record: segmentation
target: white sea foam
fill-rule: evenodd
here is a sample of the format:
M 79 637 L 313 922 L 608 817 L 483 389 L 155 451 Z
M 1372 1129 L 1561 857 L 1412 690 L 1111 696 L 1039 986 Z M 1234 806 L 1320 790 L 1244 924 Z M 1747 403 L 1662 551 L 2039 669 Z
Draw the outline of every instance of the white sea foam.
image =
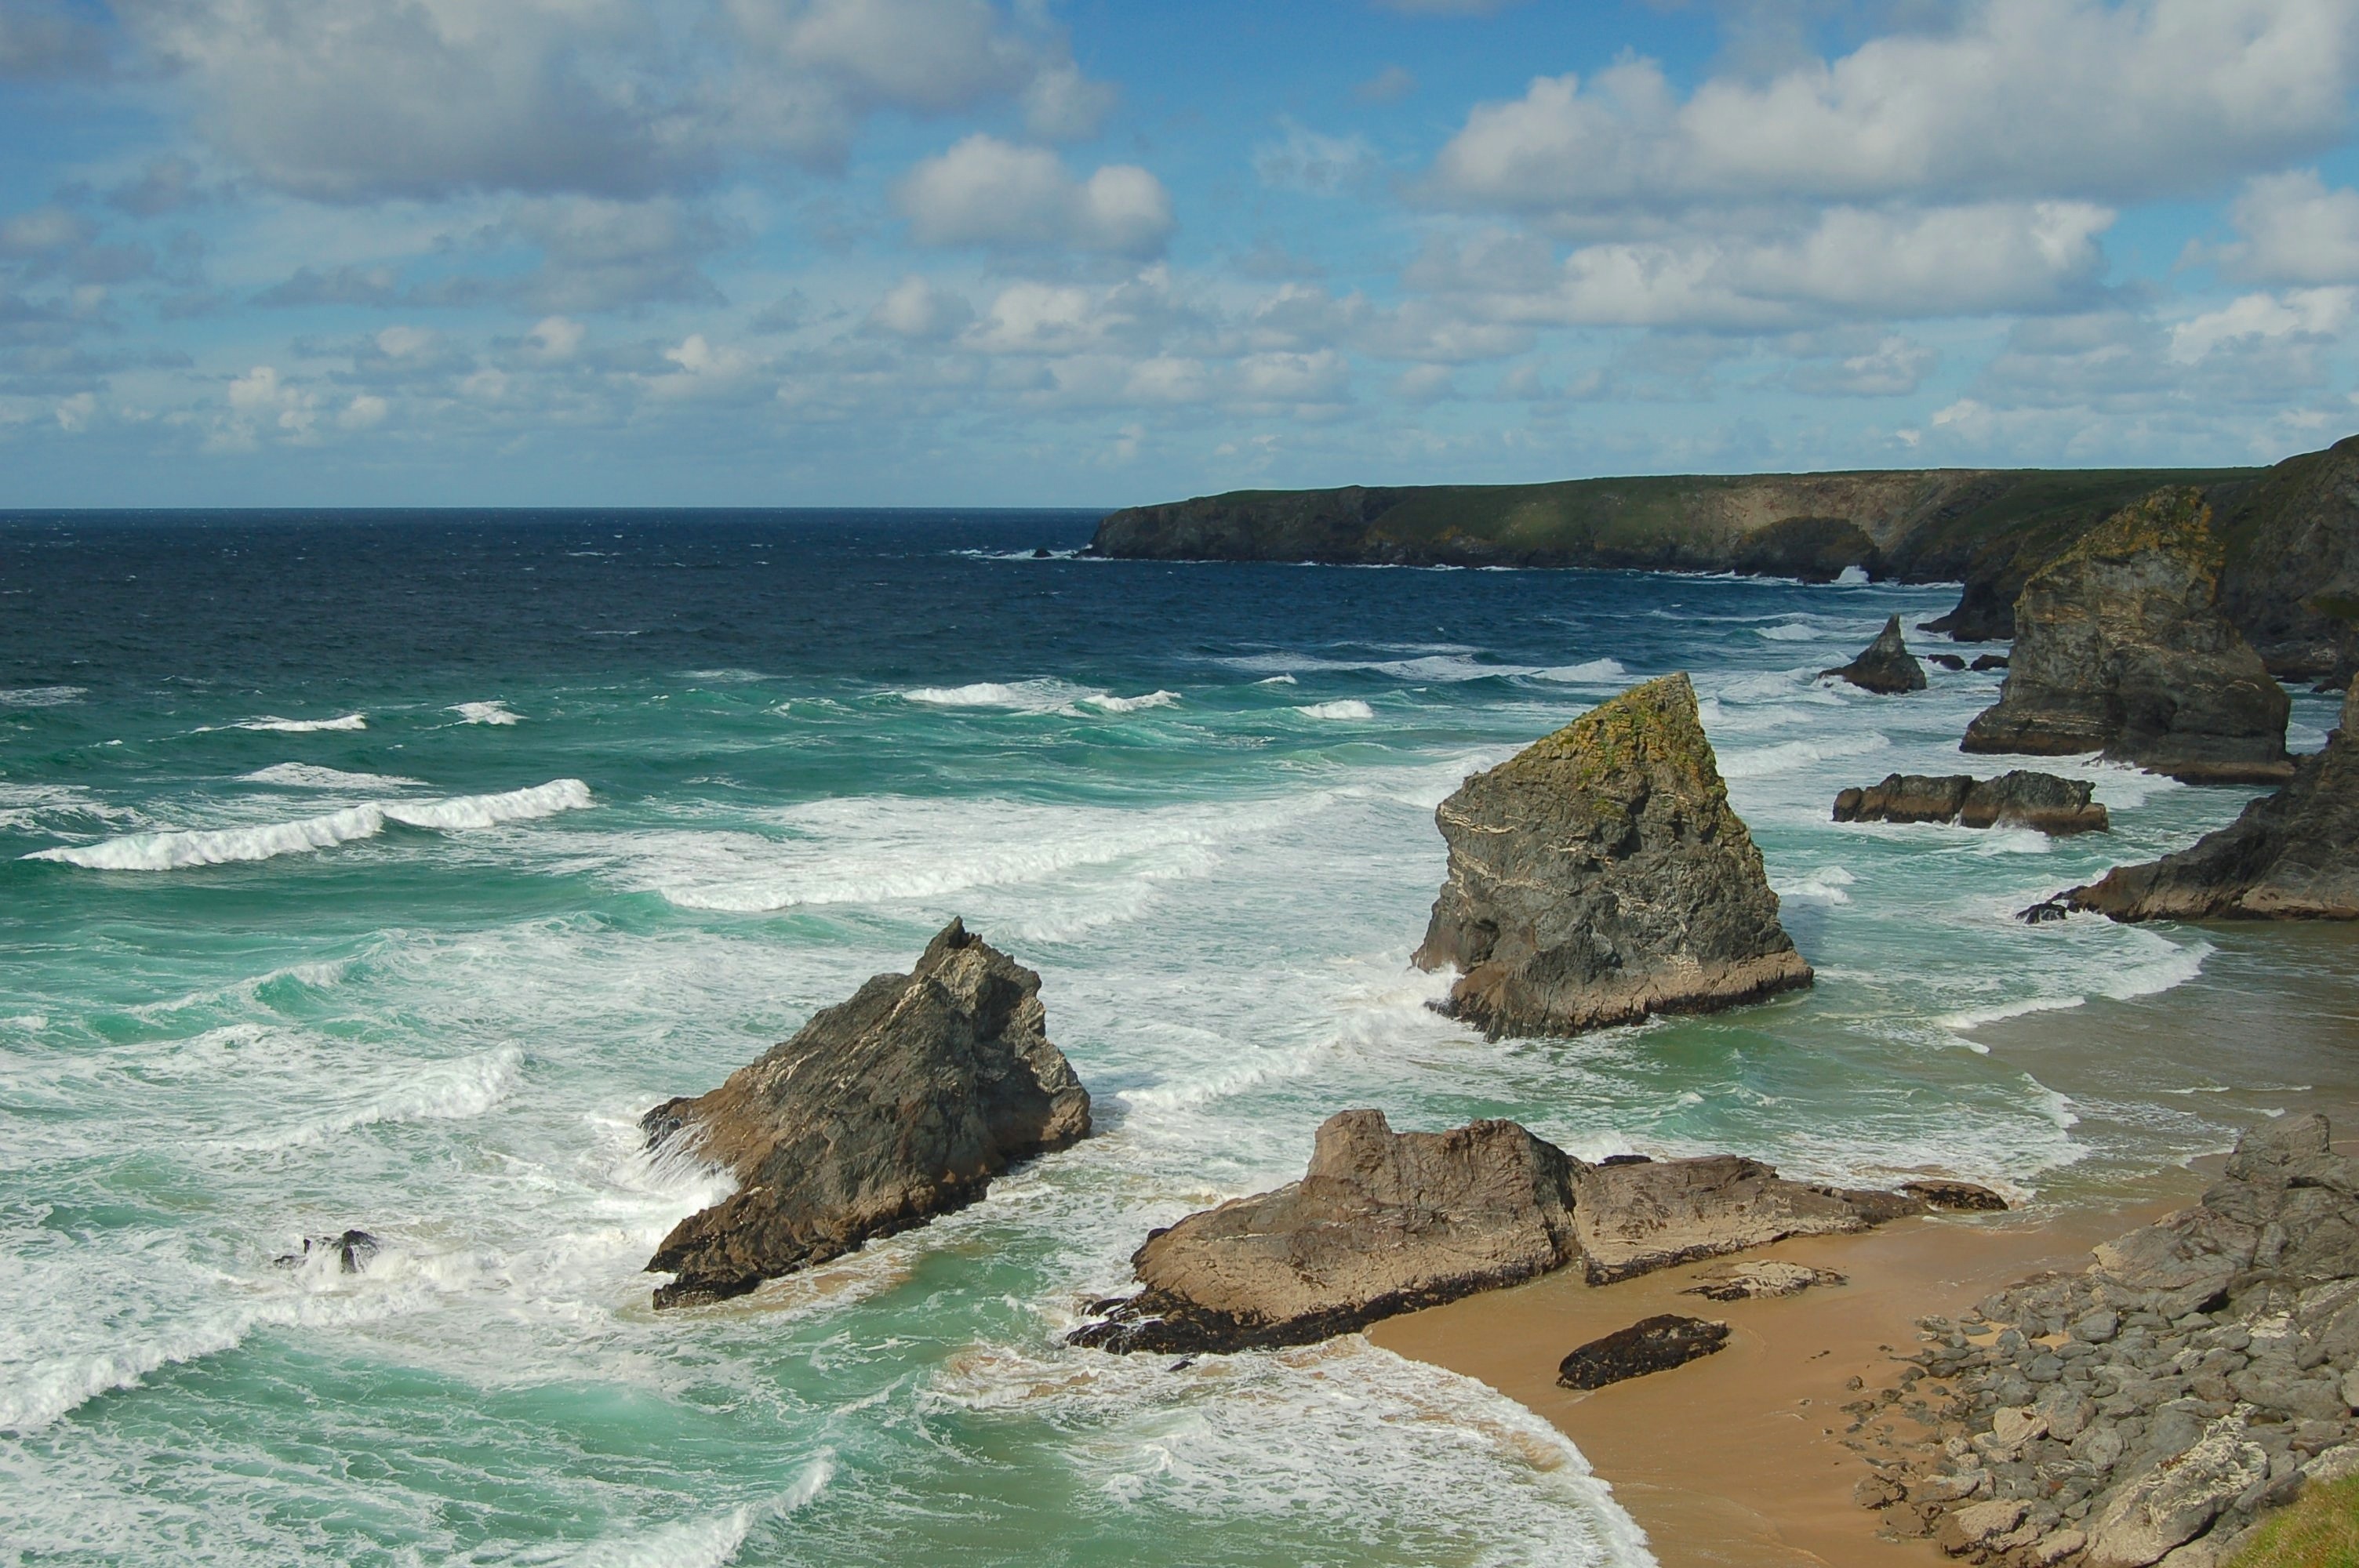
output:
M 274 764 L 243 775 L 245 781 L 289 787 L 327 790 L 378 790 L 423 787 L 422 781 L 400 776 L 353 772 L 297 762 Z
M 363 730 L 368 727 L 365 715 L 358 712 L 323 719 L 291 719 L 271 716 L 242 721 L 232 727 L 240 730 L 289 733 Z
M 1857 879 L 1849 871 L 1840 867 L 1824 867 L 1813 871 L 1797 880 L 1776 882 L 1772 885 L 1780 897 L 1836 904 L 1846 904 L 1852 902 L 1848 888 L 1855 884 Z
M 1416 657 L 1394 659 L 1357 659 L 1288 653 L 1223 657 L 1213 662 L 1245 672 L 1269 672 L 1269 678 L 1261 684 L 1275 684 L 1277 676 L 1314 673 L 1367 673 L 1419 684 L 1448 685 L 1484 680 L 1538 679 L 1559 683 L 1580 684 L 1618 679 L 1625 672 L 1615 659 L 1601 658 L 1564 666 L 1486 663 L 1466 652 L 1428 653 Z
M 1374 709 L 1366 701 L 1355 698 L 1346 698 L 1298 706 L 1293 710 L 1308 718 L 1323 720 L 1369 720 L 1375 718 Z
M 237 1147 L 247 1149 L 280 1149 L 317 1143 L 333 1136 L 373 1124 L 466 1119 L 484 1115 L 506 1098 L 521 1081 L 525 1057 L 520 1048 L 506 1046 L 446 1063 L 405 1069 L 401 1082 L 361 1098 L 323 1117 L 310 1119 L 280 1132 L 235 1141 Z
M 1071 709 L 1075 703 L 1101 694 L 1060 679 L 1044 678 L 1014 683 L 981 682 L 952 687 L 920 687 L 901 692 L 903 700 L 928 707 L 994 708 L 1029 713 L 1048 713 Z
M 2128 934 L 2143 939 L 2136 946 L 2143 957 L 2125 962 L 2122 955 L 2108 950 L 2090 955 L 2070 969 L 2071 988 L 1957 1011 L 1943 1018 L 1940 1022 L 1952 1032 L 1966 1033 L 1984 1025 L 2042 1011 L 2072 1010 L 2086 1005 L 2093 997 L 2123 1001 L 2167 991 L 2197 978 L 2214 947 L 2201 939 L 2180 946 L 2146 931 Z
M 1870 581 L 1869 576 L 1864 568 L 1856 564 L 1844 566 L 1834 580 L 1835 586 L 1867 586 Z
M 594 1542 L 570 1560 L 574 1568 L 723 1568 L 734 1560 L 755 1525 L 799 1510 L 823 1492 L 835 1472 L 832 1454 L 824 1454 L 806 1465 L 787 1492 L 764 1503 L 741 1505 L 715 1518 L 678 1521 Z
M 1536 669 L 1532 673 L 1535 678 L 1563 684 L 1586 684 L 1616 681 L 1625 677 L 1626 670 L 1620 661 L 1611 657 L 1603 657 L 1576 665 Z
M 502 727 L 517 725 L 523 721 L 521 717 L 509 709 L 502 700 L 462 702 L 451 707 L 449 711 L 457 713 L 465 723 Z
M 1763 748 L 1731 751 L 1719 755 L 1719 768 L 1724 779 L 1753 779 L 1788 773 L 1832 759 L 1862 755 L 1883 750 L 1891 745 L 1888 737 L 1875 731 L 1810 741 L 1788 741 Z
M 262 826 L 141 833 L 80 847 L 61 847 L 33 852 L 23 859 L 60 862 L 94 870 L 156 871 L 268 860 L 284 855 L 309 852 L 375 837 L 391 822 L 436 830 L 479 828 L 539 818 L 592 804 L 587 785 L 578 779 L 566 779 L 505 794 L 419 802 L 371 802 L 317 816 Z
M 1253 683 L 1259 686 L 1293 686 L 1299 684 L 1297 676 L 1289 672 L 1268 676 Z
M 31 687 L 0 689 L 0 705 L 27 708 L 49 708 L 75 703 L 86 694 L 86 687 L 60 685 Z
M 1173 705 L 1180 700 L 1180 693 L 1169 690 L 1160 689 L 1137 697 L 1126 697 L 1100 693 L 1094 693 L 1081 699 L 1083 704 L 1110 713 L 1125 713 Z

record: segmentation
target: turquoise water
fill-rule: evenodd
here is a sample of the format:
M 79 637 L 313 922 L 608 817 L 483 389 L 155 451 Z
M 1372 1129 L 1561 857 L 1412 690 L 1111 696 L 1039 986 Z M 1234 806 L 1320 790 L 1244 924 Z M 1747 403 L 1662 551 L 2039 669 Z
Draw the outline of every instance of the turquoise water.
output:
M 1881 700 L 1815 682 L 1896 611 L 1913 623 L 1948 609 L 1945 590 L 1607 574 L 1186 566 L 1029 558 L 1087 537 L 1086 515 L 570 515 L 0 519 L 0 1561 L 494 1563 L 1605 1563 L 1647 1562 L 1635 1529 L 1560 1437 L 1484 1388 L 1348 1340 L 1305 1351 L 1173 1363 L 1062 1349 L 1082 1302 L 1117 1289 L 1147 1227 L 1297 1174 L 1325 1114 L 1375 1104 L 1406 1128 L 1508 1114 L 1582 1153 L 1736 1148 L 1806 1175 L 1875 1182 L 1936 1168 L 2047 1202 L 2134 1181 L 2298 1100 L 2351 1096 L 2352 947 L 2337 935 L 2019 925 L 2012 909 L 2227 820 L 2245 797 L 2078 763 L 2117 819 L 2104 839 L 1830 824 L 1834 789 L 1896 771 L 1956 771 L 1955 738 L 1998 677 L 1939 674 L 1930 694 Z M 1713 741 L 1820 986 L 1767 1007 L 1560 1042 L 1484 1042 L 1426 1009 L 1441 984 L 1407 968 L 1444 861 L 1430 811 L 1459 780 L 1645 675 L 1692 671 Z M 658 1099 L 707 1087 L 876 970 L 903 967 L 953 913 L 1042 973 L 1050 1030 L 1094 1094 L 1101 1135 L 1005 1180 L 981 1206 L 724 1307 L 655 1316 L 639 1267 L 664 1230 L 721 1189 L 636 1148 L 636 1117 Z M 361 1275 L 273 1267 L 303 1236 L 362 1226 L 386 1246 Z M 2301 697 L 2294 742 L 2317 745 L 2332 706 Z

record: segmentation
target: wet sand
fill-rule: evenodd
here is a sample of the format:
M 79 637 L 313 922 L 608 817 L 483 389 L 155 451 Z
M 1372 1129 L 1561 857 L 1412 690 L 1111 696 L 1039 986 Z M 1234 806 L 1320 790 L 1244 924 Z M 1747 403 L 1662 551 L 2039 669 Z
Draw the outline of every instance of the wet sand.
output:
M 1717 1303 L 1680 1292 L 1728 1260 L 1709 1260 L 1593 1290 L 1571 1271 L 1383 1322 L 1367 1332 L 1378 1346 L 1479 1379 L 1548 1419 L 1571 1439 L 1643 1529 L 1662 1568 L 1859 1568 L 1946 1562 L 1929 1541 L 1881 1539 L 1878 1516 L 1854 1504 L 1852 1491 L 1866 1467 L 1843 1441 L 1854 1418 L 1840 1408 L 1895 1384 L 1894 1352 L 1916 1347 L 1915 1319 L 1931 1314 L 1958 1316 L 1988 1293 L 2038 1271 L 2084 1268 L 2090 1248 L 2197 1197 L 2206 1179 L 2194 1172 L 2172 1171 L 2144 1188 L 2136 1202 L 2085 1206 L 2049 1214 L 1940 1217 L 1900 1222 L 1867 1235 L 1796 1239 L 1745 1255 L 1788 1260 L 1844 1273 L 1849 1282 L 1777 1300 Z M 1556 1365 L 1571 1347 L 1661 1312 L 1726 1320 L 1733 1331 L 1723 1351 L 1686 1367 L 1583 1394 L 1557 1386 Z

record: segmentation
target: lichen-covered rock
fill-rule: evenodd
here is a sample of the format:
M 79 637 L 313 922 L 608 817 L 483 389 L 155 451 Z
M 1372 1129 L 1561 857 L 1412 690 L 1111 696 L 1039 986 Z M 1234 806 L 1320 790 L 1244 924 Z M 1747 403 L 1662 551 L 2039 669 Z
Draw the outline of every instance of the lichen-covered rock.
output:
M 1560 1150 L 1509 1120 L 1484 1120 L 1445 1132 L 1393 1133 L 1382 1111 L 1339 1112 L 1318 1129 L 1312 1159 L 1301 1181 L 1191 1216 L 1150 1237 L 1131 1260 L 1143 1291 L 1124 1302 L 1101 1303 L 1107 1315 L 1071 1335 L 1071 1342 L 1119 1351 L 1219 1351 L 1314 1342 L 1388 1316 L 1532 1277 L 1561 1266 L 1578 1254 L 1571 1213 L 1573 1162 Z
M 2015 770 L 1985 782 L 1966 775 L 1888 775 L 1876 785 L 1842 790 L 1834 801 L 1833 821 L 1957 824 L 1974 829 L 2003 825 L 2026 827 L 2058 836 L 2108 829 L 2109 815 L 2105 807 L 2093 802 L 2092 784 L 2027 770 Z
M 1819 1186 L 1783 1178 L 1769 1165 L 1739 1155 L 1721 1154 L 1691 1158 L 1574 1166 L 1573 1223 L 1586 1277 L 1591 1284 L 1604 1284 L 1690 1260 L 1742 1250 L 1794 1236 L 1856 1232 L 1900 1217 L 1927 1212 L 1922 1202 L 1897 1194 Z
M 735 1195 L 681 1221 L 664 1239 L 647 1269 L 678 1276 L 655 1292 L 658 1308 L 723 1300 L 977 1201 L 1012 1162 L 1070 1145 L 1090 1131 L 1090 1098 L 1046 1033 L 1038 977 L 952 921 L 930 944 L 910 974 L 875 976 L 846 1002 L 817 1012 L 800 1031 L 702 1097 L 668 1100 L 642 1119 L 650 1139 L 730 1171 L 740 1184 Z
M 1703 1012 L 1810 984 L 1811 974 L 1782 928 L 1758 850 L 1730 805 L 1687 676 L 1674 674 L 1637 686 L 1462 785 L 1436 810 L 1449 849 L 1449 871 L 1415 961 L 1427 969 L 1457 968 L 1447 1011 L 1497 1035 L 1564 1033 L 1636 1022 L 1656 1012 Z
M 1897 615 L 1892 615 L 1878 636 L 1851 664 L 1821 672 L 1824 676 L 1839 678 L 1863 689 L 1882 696 L 1925 689 L 1929 683 L 1921 664 L 1908 651 Z
M 2120 512 L 2030 579 L 2018 602 L 2012 663 L 1998 703 L 1974 719 L 1962 745 L 1966 752 L 2055 755 L 2093 752 L 2190 782 L 2276 782 L 2292 772 L 2283 743 L 2290 700 L 2217 605 L 2221 553 L 2201 491 L 2163 490 Z
M 1560 1362 L 1558 1382 L 1575 1390 L 1592 1390 L 1636 1377 L 1670 1369 L 1723 1349 L 1730 1330 L 1725 1323 L 1673 1314 L 1658 1314 L 1574 1348 Z
M 2275 794 L 2252 802 L 2234 824 L 2157 861 L 2115 869 L 2098 882 L 2060 895 L 2069 908 L 2099 912 L 2124 923 L 2158 919 L 2359 919 L 2359 678 L 2345 695 L 2341 724 L 2321 753 L 2301 759 L 2294 777 Z
M 2269 1475 L 2267 1452 L 2247 1437 L 2241 1419 L 2232 1415 L 2214 1422 L 2193 1446 L 2123 1484 L 2091 1528 L 2084 1563 L 2088 1568 L 2147 1568 L 2202 1531 L 2247 1488 Z

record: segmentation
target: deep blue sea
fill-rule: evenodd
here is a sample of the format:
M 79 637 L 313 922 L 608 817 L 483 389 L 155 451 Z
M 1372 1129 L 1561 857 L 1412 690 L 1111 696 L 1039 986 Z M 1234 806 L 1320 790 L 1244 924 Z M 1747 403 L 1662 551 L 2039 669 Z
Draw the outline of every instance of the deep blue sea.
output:
M 2106 837 L 1831 824 L 1832 794 L 1894 771 L 1961 772 L 1953 742 L 2000 677 L 1936 671 L 1930 693 L 1881 699 L 1817 680 L 1897 612 L 1911 626 L 1948 610 L 1953 589 L 1606 573 L 1120 563 L 1072 558 L 1093 514 L 558 513 L 0 514 L 0 1563 L 1369 1564 L 1644 1563 L 1638 1532 L 1563 1438 L 1481 1386 L 1348 1339 L 1306 1350 L 1173 1363 L 1062 1348 L 1083 1302 L 1118 1290 L 1148 1227 L 1298 1174 L 1323 1116 L 1367 1104 L 1416 1129 L 1512 1115 L 1577 1152 L 1742 1151 L 1800 1174 L 1875 1183 L 1937 1169 L 2047 1203 L 2126 1186 L 2292 1106 L 2359 1101 L 2351 932 L 2018 925 L 2010 911 L 2229 820 L 2248 795 L 2073 762 L 2115 814 Z M 1735 805 L 1758 838 L 1817 989 L 1755 1009 L 1555 1042 L 1486 1042 L 1425 1007 L 1444 984 L 1408 968 L 1445 860 L 1430 810 L 1457 783 L 1640 677 L 1690 671 Z M 655 1315 L 641 1264 L 668 1227 L 722 1191 L 707 1173 L 647 1162 L 635 1119 L 658 1099 L 707 1088 L 875 971 L 904 968 L 952 914 L 1042 973 L 1050 1031 L 1095 1096 L 1100 1136 L 1003 1180 L 982 1205 L 724 1307 Z M 354 1226 L 386 1243 L 365 1272 L 273 1266 L 304 1237 Z M 2293 744 L 2320 744 L 2332 702 L 2302 696 Z

